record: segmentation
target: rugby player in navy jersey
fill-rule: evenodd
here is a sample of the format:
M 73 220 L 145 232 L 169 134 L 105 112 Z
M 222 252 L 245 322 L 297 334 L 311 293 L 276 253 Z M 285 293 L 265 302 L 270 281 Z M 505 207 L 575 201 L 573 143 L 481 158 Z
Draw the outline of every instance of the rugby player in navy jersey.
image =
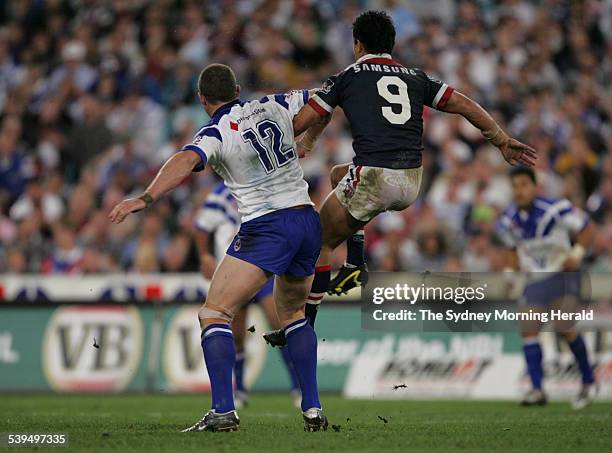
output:
M 335 169 L 332 175 L 340 181 L 324 202 L 320 210 L 323 231 L 322 248 L 316 267 L 314 281 L 306 305 L 306 314 L 310 323 L 314 325 L 318 307 L 330 284 L 330 261 L 333 250 L 344 241 L 350 238 L 348 245 L 349 266 L 345 265 L 334 282 L 333 292 L 344 292 L 362 282 L 365 269 L 363 261 L 363 241 L 351 236 L 362 234 L 363 226 L 383 211 L 400 211 L 411 205 L 417 198 L 422 178 L 422 155 L 423 113 L 425 105 L 445 112 L 460 114 L 481 131 L 484 137 L 500 150 L 506 161 L 512 165 L 534 166 L 536 154 L 534 149 L 510 137 L 480 105 L 446 84 L 432 78 L 420 69 L 405 67 L 390 56 L 395 42 L 395 30 L 391 18 L 383 11 L 366 11 L 353 22 L 353 48 L 356 62 L 334 76 L 330 77 L 293 119 L 294 133 L 298 136 L 307 131 L 298 144 L 309 150 L 317 137 L 314 128 L 337 107 L 342 108 L 351 129 L 355 156 L 352 163 Z M 272 346 L 283 346 L 285 342 L 283 331 L 268 332 L 264 337 Z

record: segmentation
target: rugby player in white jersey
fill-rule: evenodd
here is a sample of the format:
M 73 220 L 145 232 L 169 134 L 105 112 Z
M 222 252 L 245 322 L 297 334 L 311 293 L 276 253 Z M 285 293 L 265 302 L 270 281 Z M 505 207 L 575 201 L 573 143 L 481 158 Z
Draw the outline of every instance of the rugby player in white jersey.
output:
M 497 229 L 499 237 L 508 248 L 507 255 L 507 270 L 520 270 L 529 274 L 529 281 L 525 287 L 520 301 L 522 310 L 528 313 L 548 311 L 552 308 L 572 312 L 577 308 L 582 296 L 582 277 L 579 271 L 583 259 L 593 240 L 594 229 L 586 213 L 575 206 L 567 199 L 555 199 L 538 196 L 535 172 L 530 168 L 516 167 L 511 173 L 514 203 L 501 215 Z M 531 386 L 520 403 L 525 406 L 545 405 L 548 401 L 543 387 L 542 351 L 538 335 L 542 325 L 540 320 L 522 320 L 520 325 L 523 341 L 523 351 Z M 581 374 L 582 386 L 572 403 L 573 409 L 582 409 L 591 403 L 597 392 L 597 386 L 584 340 L 571 321 L 557 321 L 554 328 L 566 341 L 575 358 Z
M 205 68 L 199 76 L 198 89 L 200 101 L 211 119 L 195 136 L 193 141 L 168 160 L 142 195 L 122 201 L 109 214 L 110 220 L 118 224 L 129 214 L 146 208 L 165 193 L 175 188 L 194 171 L 201 171 L 207 163 L 225 182 L 237 202 L 242 222 L 239 231 L 213 276 L 206 301 L 199 313 L 204 357 L 211 384 L 212 407 L 197 423 L 184 431 L 232 431 L 238 429 L 239 419 L 234 406 L 232 376 L 235 360 L 235 350 L 232 332 L 229 326 L 236 312 L 262 289 L 271 275 L 275 275 L 274 294 L 278 316 L 283 326 L 291 359 L 300 384 L 304 425 L 306 431 L 326 430 L 328 424 L 319 400 L 316 376 L 317 354 L 317 340 L 314 330 L 304 317 L 304 304 L 309 292 L 321 244 L 321 228 L 319 215 L 313 208 L 298 160 L 292 124 L 293 117 L 308 100 L 309 91 L 295 91 L 288 94 L 271 95 L 256 101 L 239 101 L 239 89 L 233 71 L 226 65 L 212 64 Z

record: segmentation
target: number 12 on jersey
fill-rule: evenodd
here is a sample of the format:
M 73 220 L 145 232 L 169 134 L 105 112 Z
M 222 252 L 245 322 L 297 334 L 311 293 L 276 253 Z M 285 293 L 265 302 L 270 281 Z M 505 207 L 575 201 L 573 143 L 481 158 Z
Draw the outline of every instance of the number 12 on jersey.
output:
M 257 134 L 253 128 L 245 130 L 242 134 L 244 141 L 249 143 L 258 156 L 261 163 L 267 174 L 271 173 L 276 168 L 280 168 L 297 157 L 294 148 L 282 149 L 284 133 L 277 123 L 271 120 L 267 119 L 256 124 Z M 274 156 L 275 166 L 272 160 L 271 153 Z

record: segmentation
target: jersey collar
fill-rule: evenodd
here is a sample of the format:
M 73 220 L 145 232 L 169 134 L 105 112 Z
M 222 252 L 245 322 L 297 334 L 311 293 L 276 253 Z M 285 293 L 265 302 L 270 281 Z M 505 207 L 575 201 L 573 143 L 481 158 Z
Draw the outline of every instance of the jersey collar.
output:
M 393 60 L 391 55 L 387 53 L 383 53 L 381 54 L 367 54 L 359 58 L 356 62 L 357 63 L 361 63 L 366 60 L 373 59 L 380 59 L 378 58 L 387 59 L 393 61 Z
M 216 109 L 211 118 L 211 122 L 220 119 L 221 117 L 229 112 L 233 106 L 240 104 L 241 105 L 242 103 L 239 98 L 229 102 L 225 104 Z

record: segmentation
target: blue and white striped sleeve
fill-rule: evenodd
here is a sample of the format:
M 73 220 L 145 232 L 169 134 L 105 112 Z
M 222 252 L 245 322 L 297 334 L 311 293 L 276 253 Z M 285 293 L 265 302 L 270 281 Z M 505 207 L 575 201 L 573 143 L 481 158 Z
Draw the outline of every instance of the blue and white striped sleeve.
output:
M 199 209 L 194 218 L 194 225 L 197 229 L 211 233 L 215 232 L 220 226 L 229 223 L 235 226 L 239 225 L 239 215 L 232 203 L 233 197 L 226 188 L 220 192 L 216 190 L 209 194 L 201 208 Z
M 286 94 L 285 96 L 289 111 L 292 116 L 295 116 L 304 105 L 308 103 L 309 97 L 309 90 L 305 89 L 303 90 L 294 90 Z
M 195 228 L 212 234 L 226 221 L 226 217 L 222 211 L 205 203 L 197 212 L 193 221 Z
M 559 218 L 559 223 L 564 227 L 572 234 L 576 234 L 580 232 L 589 222 L 589 218 L 588 214 L 584 211 L 574 206 L 568 206 L 560 210 L 558 214 Z
M 202 171 L 205 167 L 206 163 L 215 157 L 220 151 L 222 144 L 222 136 L 219 130 L 216 126 L 209 126 L 201 129 L 194 137 L 192 142 L 182 147 L 181 151 L 191 151 L 196 153 L 201 159 L 201 163 L 196 166 L 193 171 L 196 172 Z

